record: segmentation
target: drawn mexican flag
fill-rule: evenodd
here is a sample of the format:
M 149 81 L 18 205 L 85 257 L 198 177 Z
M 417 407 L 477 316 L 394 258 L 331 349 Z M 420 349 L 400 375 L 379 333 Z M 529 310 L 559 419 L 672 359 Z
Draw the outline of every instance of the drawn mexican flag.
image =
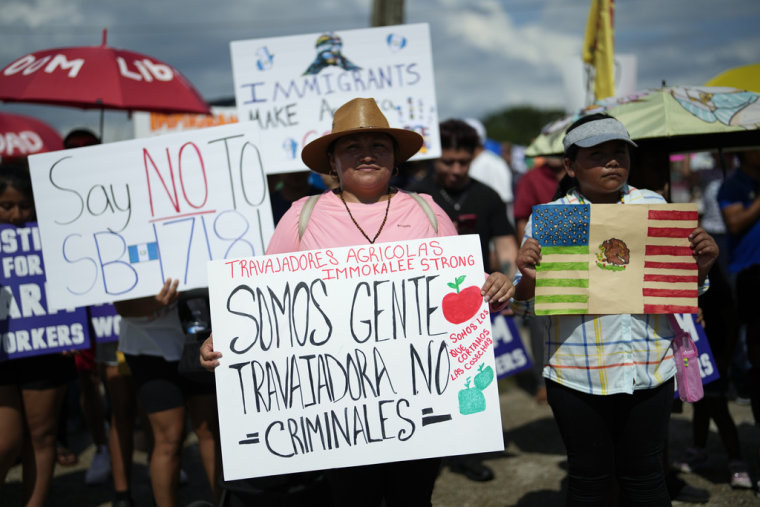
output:
M 695 204 L 624 205 L 614 204 L 569 204 L 565 205 L 542 205 L 533 207 L 533 236 L 541 244 L 542 260 L 537 267 L 535 313 L 539 315 L 559 314 L 674 313 L 697 313 L 698 278 L 697 265 L 689 245 L 688 236 L 697 225 L 698 214 Z

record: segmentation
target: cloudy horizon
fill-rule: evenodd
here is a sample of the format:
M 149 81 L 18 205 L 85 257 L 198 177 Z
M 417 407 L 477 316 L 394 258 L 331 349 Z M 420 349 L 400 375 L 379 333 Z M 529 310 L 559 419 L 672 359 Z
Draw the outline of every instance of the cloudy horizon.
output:
M 130 2 L 92 4 L 83 0 L 6 0 L 0 15 L 0 68 L 26 54 L 48 48 L 100 44 L 102 28 L 108 29 L 108 45 L 146 54 L 170 64 L 184 74 L 207 101 L 234 97 L 229 45 L 230 41 L 353 29 L 369 26 L 371 0 L 324 0 L 317 5 L 285 0 L 274 2 L 231 0 L 209 6 L 208 2 L 167 0 L 136 6 Z M 530 105 L 540 108 L 564 108 L 567 98 L 563 81 L 563 64 L 579 57 L 589 5 L 589 0 L 487 0 L 463 2 L 454 0 L 406 0 L 405 19 L 406 23 L 430 23 L 439 117 L 481 117 L 511 106 Z M 720 2 L 701 0 L 616 0 L 615 52 L 637 56 L 637 89 L 657 87 L 664 81 L 671 85 L 699 85 L 728 68 L 760 61 L 760 4 L 751 0 L 727 0 Z M 0 110 L 35 116 L 46 121 L 63 133 L 77 126 L 98 127 L 98 113 L 69 108 L 2 103 Z M 106 140 L 131 138 L 131 126 L 123 112 L 106 112 Z

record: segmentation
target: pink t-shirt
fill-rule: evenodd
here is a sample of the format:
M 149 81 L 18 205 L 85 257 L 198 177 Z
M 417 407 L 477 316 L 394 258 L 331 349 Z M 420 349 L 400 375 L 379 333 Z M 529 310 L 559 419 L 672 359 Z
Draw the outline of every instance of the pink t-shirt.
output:
M 293 203 L 278 224 L 265 254 L 275 254 L 299 251 L 369 244 L 352 220 L 339 196 L 328 190 L 322 194 L 313 210 L 307 227 L 300 242 L 298 238 L 298 225 L 300 213 L 307 199 L 303 198 Z M 419 204 L 405 192 L 400 191 L 392 196 L 386 222 L 375 243 L 381 243 L 433 237 L 453 236 L 458 235 L 455 227 L 444 211 L 426 194 L 420 194 L 428 203 L 436 216 L 438 224 L 438 232 L 436 233 L 427 216 Z M 382 224 L 387 205 L 386 200 L 371 204 L 347 203 L 352 215 L 368 236 L 373 238 Z

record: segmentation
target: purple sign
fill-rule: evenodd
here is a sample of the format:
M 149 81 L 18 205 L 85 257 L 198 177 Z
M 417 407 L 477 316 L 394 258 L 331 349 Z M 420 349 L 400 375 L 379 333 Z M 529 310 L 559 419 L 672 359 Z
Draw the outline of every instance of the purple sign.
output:
M 512 375 L 531 368 L 532 364 L 529 356 L 524 347 L 518 330 L 512 317 L 491 313 L 492 329 L 495 345 L 494 351 L 496 372 L 499 379 Z
M 2 255 L 0 270 L 0 332 L 2 339 L 0 350 L 0 360 L 12 359 L 89 348 L 90 340 L 85 307 L 49 312 L 45 290 L 46 280 L 41 252 L 40 236 L 36 223 L 28 223 L 21 227 L 4 224 L 0 226 L 0 251 Z
M 118 341 L 119 329 L 121 317 L 116 311 L 112 304 L 106 303 L 107 304 L 96 305 L 88 307 L 88 311 L 90 316 L 90 321 L 95 338 L 98 343 Z

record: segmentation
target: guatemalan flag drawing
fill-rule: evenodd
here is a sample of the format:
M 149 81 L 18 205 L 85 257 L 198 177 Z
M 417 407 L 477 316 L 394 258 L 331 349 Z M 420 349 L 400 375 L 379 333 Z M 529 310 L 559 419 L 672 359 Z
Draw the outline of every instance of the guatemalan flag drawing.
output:
M 156 241 L 148 243 L 133 245 L 129 245 L 128 248 L 130 263 L 135 263 L 156 260 L 159 258 L 158 245 Z
M 670 313 L 697 313 L 698 279 L 697 265 L 689 245 L 688 236 L 697 225 L 698 214 L 695 204 L 626 205 L 612 204 L 569 204 L 565 205 L 540 205 L 533 208 L 533 237 L 541 244 L 542 259 L 537 268 L 535 311 L 537 315 L 563 314 Z

